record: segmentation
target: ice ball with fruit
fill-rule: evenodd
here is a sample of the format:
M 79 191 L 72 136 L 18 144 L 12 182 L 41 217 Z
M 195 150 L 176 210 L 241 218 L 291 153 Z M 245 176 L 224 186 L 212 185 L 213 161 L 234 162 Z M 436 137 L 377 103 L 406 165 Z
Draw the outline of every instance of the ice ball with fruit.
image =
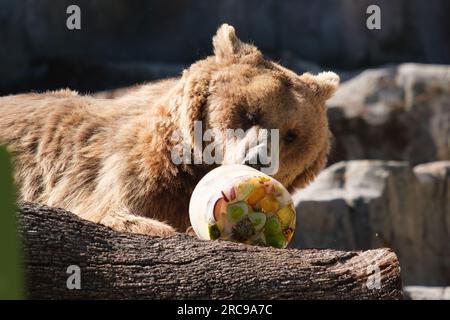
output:
M 270 246 L 281 248 L 285 248 L 291 239 L 296 226 L 296 212 L 290 194 L 281 183 L 269 176 L 253 168 L 242 165 L 224 165 L 213 170 L 203 177 L 194 190 L 190 202 L 189 211 L 191 223 L 195 232 L 199 238 L 207 240 L 229 240 L 253 245 Z

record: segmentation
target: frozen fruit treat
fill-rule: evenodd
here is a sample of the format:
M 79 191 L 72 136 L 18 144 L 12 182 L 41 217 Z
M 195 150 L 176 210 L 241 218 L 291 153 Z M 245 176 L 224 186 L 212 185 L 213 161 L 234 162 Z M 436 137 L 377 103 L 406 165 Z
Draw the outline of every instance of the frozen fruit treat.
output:
M 285 248 L 291 239 L 295 228 L 296 215 L 291 196 L 281 183 L 257 170 L 243 165 L 225 165 L 217 168 L 208 173 L 197 185 L 191 197 L 189 211 L 191 223 L 195 232 L 201 239 L 214 240 L 218 239 L 235 241 L 249 244 Z

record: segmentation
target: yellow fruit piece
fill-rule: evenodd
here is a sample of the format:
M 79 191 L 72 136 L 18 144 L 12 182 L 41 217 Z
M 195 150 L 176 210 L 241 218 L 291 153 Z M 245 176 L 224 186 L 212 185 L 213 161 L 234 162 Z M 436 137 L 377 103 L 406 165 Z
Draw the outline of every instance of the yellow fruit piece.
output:
M 287 207 L 284 207 L 277 212 L 277 215 L 281 223 L 283 228 L 285 228 L 290 227 L 293 223 L 295 219 L 295 213 L 290 206 L 285 206 Z
M 264 187 L 256 187 L 256 188 L 252 190 L 247 199 L 247 203 L 252 206 L 253 206 L 257 203 L 262 199 L 263 199 L 266 193 Z
M 256 177 L 252 177 L 248 180 L 248 184 L 249 183 L 256 185 L 259 184 L 259 177 L 254 176 Z
M 260 176 L 259 178 L 259 182 L 262 183 L 270 181 L 270 178 L 264 176 Z
M 250 183 L 246 182 L 241 182 L 236 186 L 235 190 L 236 194 L 236 198 L 238 201 L 242 201 L 246 199 L 250 194 L 254 188 L 254 185 Z
M 276 199 L 276 198 L 270 195 L 268 195 L 261 199 L 261 200 L 259 203 L 260 206 L 262 211 L 266 213 L 273 212 L 279 209 L 279 203 Z

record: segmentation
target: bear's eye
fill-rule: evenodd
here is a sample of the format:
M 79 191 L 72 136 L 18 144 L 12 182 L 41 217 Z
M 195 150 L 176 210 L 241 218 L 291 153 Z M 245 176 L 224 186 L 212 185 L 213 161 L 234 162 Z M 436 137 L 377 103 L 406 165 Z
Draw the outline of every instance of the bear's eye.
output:
M 260 120 L 261 117 L 259 112 L 246 112 L 244 115 L 243 124 L 244 130 L 246 130 L 258 124 L 259 124 Z
M 285 142 L 287 143 L 291 143 L 296 140 L 297 136 L 297 134 L 292 130 L 288 130 L 285 136 L 284 137 Z
M 246 115 L 248 122 L 252 124 L 252 125 L 256 125 L 259 121 L 260 116 L 259 113 L 255 112 L 248 112 Z

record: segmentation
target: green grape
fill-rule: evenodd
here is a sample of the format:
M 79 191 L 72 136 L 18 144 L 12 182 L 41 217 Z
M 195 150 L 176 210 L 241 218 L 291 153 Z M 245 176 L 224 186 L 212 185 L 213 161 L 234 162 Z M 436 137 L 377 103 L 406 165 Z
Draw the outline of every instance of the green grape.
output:
M 249 218 L 253 225 L 256 231 L 257 231 L 261 230 L 264 226 L 266 222 L 266 215 L 260 212 L 253 212 L 249 214 Z
M 247 204 L 243 200 L 239 202 L 233 203 L 228 205 L 227 210 L 228 217 L 233 221 L 237 221 L 239 220 L 245 215 L 249 212 L 249 208 Z
M 268 217 L 265 227 L 265 234 L 268 235 L 275 235 L 282 234 L 281 224 L 279 220 L 275 217 L 270 217 L 269 219 Z

